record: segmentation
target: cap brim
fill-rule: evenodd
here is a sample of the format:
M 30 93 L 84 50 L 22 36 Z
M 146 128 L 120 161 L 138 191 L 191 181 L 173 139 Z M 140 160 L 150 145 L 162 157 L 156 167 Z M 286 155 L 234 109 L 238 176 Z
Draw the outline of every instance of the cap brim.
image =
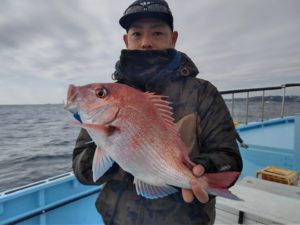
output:
M 124 16 L 120 18 L 119 22 L 122 27 L 127 30 L 130 28 L 131 24 L 140 19 L 147 18 L 156 18 L 166 22 L 170 27 L 173 31 L 173 17 L 170 15 L 165 13 L 157 12 L 136 12 L 136 13 L 125 15 Z

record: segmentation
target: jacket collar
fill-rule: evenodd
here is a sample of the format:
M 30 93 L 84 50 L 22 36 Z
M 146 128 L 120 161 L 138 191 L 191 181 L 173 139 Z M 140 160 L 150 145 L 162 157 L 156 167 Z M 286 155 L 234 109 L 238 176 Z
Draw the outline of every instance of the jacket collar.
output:
M 185 55 L 185 54 L 174 49 L 169 49 L 161 51 L 153 50 L 148 51 L 134 50 L 122 50 L 121 53 L 120 60 L 116 64 L 116 69 L 115 78 L 119 81 L 142 90 L 148 90 L 147 85 L 155 83 L 160 83 L 167 79 L 175 79 L 182 76 L 196 76 L 198 73 L 198 69 L 188 56 Z

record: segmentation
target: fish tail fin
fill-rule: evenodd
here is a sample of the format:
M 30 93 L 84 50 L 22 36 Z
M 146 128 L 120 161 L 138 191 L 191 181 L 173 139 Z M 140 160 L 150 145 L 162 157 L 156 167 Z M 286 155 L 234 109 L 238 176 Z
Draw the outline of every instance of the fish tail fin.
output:
M 243 201 L 243 200 L 234 194 L 229 190 L 224 188 L 215 188 L 209 187 L 205 190 L 209 193 L 208 194 L 221 197 L 224 198 L 233 200 L 238 201 Z

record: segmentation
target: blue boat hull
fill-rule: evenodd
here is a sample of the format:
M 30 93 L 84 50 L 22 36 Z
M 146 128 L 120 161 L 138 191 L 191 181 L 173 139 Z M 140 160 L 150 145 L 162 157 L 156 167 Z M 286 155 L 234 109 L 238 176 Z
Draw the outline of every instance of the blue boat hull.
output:
M 101 189 L 100 187 L 83 185 L 78 182 L 72 173 L 68 173 L 33 184 L 22 188 L 1 193 L 0 198 L 0 224 L 104 224 L 95 207 L 95 201 Z

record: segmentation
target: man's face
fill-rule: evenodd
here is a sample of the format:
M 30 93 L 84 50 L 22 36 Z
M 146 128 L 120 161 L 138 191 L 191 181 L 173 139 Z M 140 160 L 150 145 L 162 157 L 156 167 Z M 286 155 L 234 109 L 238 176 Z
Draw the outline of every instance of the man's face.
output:
M 164 50 L 170 48 L 175 48 L 176 40 L 177 42 L 178 33 L 172 31 L 168 24 L 160 20 L 152 18 L 145 18 L 147 19 L 142 19 L 135 22 L 131 25 L 129 29 L 127 34 L 123 38 L 127 49 L 132 50 Z

